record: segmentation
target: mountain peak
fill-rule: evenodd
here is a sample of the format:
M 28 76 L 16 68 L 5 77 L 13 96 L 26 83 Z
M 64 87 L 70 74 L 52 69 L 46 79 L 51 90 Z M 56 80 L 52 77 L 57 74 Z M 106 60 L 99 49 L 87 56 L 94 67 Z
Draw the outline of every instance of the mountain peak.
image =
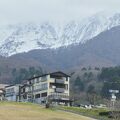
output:
M 120 15 L 119 13 L 113 14 L 108 14 L 104 12 L 101 12 L 79 22 L 73 21 L 63 25 L 55 24 L 49 22 L 41 23 L 40 24 L 36 23 L 19 24 L 15 25 L 1 26 L 0 29 L 0 55 L 6 56 L 10 56 L 14 54 L 25 52 L 27 52 L 34 49 L 45 49 L 49 48 L 53 49 L 58 48 L 64 46 L 68 46 L 74 44 L 86 43 L 87 41 L 96 36 L 102 32 L 107 30 L 113 27 L 120 25 Z

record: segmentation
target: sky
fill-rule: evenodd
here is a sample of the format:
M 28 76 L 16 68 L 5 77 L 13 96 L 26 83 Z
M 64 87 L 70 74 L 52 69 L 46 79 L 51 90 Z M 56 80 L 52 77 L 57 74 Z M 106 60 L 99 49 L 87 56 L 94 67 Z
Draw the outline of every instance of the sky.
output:
M 0 24 L 12 24 L 16 23 L 33 22 L 40 22 L 49 21 L 62 22 L 72 20 L 80 20 L 84 18 L 92 15 L 98 12 L 103 11 L 116 12 L 120 12 L 120 0 L 0 0 Z

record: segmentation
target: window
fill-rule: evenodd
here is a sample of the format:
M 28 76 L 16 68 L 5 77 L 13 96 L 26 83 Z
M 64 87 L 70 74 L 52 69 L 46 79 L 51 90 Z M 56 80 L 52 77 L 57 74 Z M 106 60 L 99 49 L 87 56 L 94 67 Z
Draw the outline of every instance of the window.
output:
M 48 85 L 49 84 L 45 83 L 41 85 L 41 89 L 43 90 L 46 90 L 48 87 Z
M 47 76 L 43 76 L 41 79 L 41 82 L 43 82 L 47 81 Z
M 47 92 L 43 93 L 42 92 L 41 97 L 46 97 L 47 96 Z
M 14 93 L 14 91 L 15 93 L 14 88 L 8 88 L 10 89 L 6 89 L 6 93 Z
M 36 94 L 35 97 L 36 98 L 40 98 L 40 94 Z
M 39 83 L 39 78 L 37 78 L 36 81 L 36 83 Z
M 68 77 L 66 77 L 66 81 L 68 81 Z

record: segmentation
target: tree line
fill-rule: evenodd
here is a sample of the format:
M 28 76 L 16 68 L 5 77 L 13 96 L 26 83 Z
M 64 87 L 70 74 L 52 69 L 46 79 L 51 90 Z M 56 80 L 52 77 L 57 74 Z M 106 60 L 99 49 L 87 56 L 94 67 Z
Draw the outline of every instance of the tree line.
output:
M 23 82 L 23 81 L 28 79 L 34 76 L 38 76 L 43 74 L 44 73 L 41 67 L 36 68 L 34 67 L 29 67 L 28 69 L 26 68 L 22 68 L 18 69 L 14 68 L 11 73 L 12 74 L 12 78 L 11 82 L 12 80 L 14 84 L 19 84 Z
M 80 95 L 84 93 L 85 93 L 86 98 L 85 99 L 91 103 L 95 103 L 94 102 L 96 98 L 96 101 L 100 100 L 105 99 L 110 99 L 111 95 L 109 92 L 110 89 L 115 90 L 119 90 L 120 92 L 120 66 L 118 66 L 116 67 L 103 68 L 101 69 L 96 67 L 95 70 L 98 71 L 99 71 L 96 76 L 93 71 L 90 71 L 90 67 L 88 72 L 87 69 L 88 68 L 82 68 L 82 73 L 84 70 L 84 73 L 76 76 L 73 81 L 74 81 L 72 85 L 74 87 L 72 87 L 75 94 Z M 120 99 L 120 93 L 118 94 L 117 95 L 117 99 Z M 94 101 L 93 99 L 94 97 Z M 97 99 L 98 97 L 98 100 Z

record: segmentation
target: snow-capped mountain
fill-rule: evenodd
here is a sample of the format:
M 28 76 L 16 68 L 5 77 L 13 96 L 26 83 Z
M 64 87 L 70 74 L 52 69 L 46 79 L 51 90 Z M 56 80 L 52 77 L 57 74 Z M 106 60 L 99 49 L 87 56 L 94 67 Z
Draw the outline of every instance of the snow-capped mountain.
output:
M 34 49 L 39 49 L 54 48 L 58 48 L 64 46 L 72 45 L 73 44 L 77 44 L 82 43 L 80 44 L 86 43 L 86 41 L 96 36 L 102 32 L 116 26 L 120 25 L 120 14 L 116 13 L 117 14 L 108 15 L 101 13 L 100 13 L 85 19 L 79 22 L 77 21 L 72 21 L 64 25 L 60 25 L 47 22 L 46 23 L 36 24 L 32 23 L 26 24 L 21 24 L 5 26 L 0 26 L 0 55 L 5 56 L 10 56 L 14 54 L 25 52 L 27 52 Z

